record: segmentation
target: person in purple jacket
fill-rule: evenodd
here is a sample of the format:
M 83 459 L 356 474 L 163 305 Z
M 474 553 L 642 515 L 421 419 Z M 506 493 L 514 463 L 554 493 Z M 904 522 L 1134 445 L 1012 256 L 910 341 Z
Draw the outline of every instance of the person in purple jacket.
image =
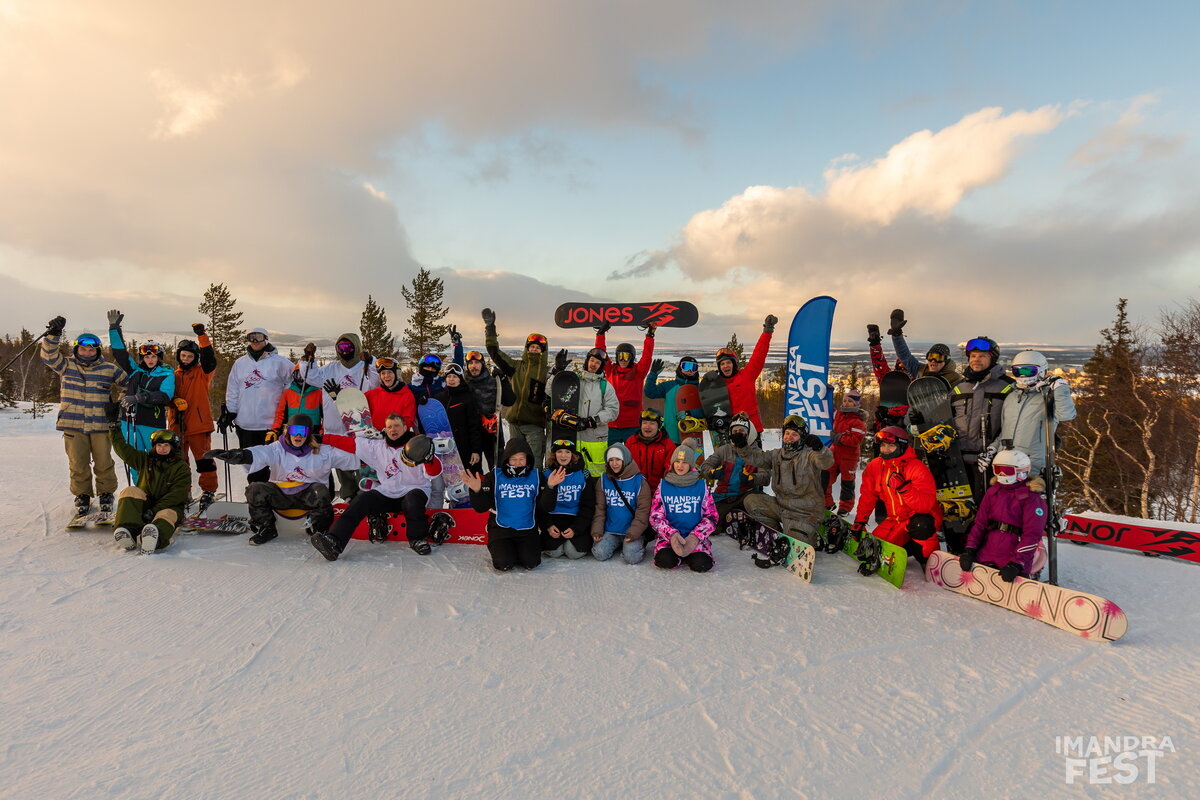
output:
M 967 540 L 967 547 L 959 559 L 963 570 L 969 571 L 976 562 L 997 568 L 1003 580 L 1010 583 L 1018 576 L 1028 577 L 1040 570 L 1039 550 L 1044 536 L 1048 517 L 1047 504 L 1042 494 L 1046 486 L 1040 477 L 1029 478 L 1031 464 L 1029 456 L 1020 450 L 1006 450 L 997 454 L 992 462 L 993 480 L 983 497 Z
M 671 570 L 684 562 L 693 572 L 708 572 L 713 566 L 711 535 L 716 527 L 718 516 L 715 502 L 705 482 L 701 480 L 696 465 L 696 452 L 688 445 L 680 445 L 674 450 L 670 468 L 654 493 L 650 514 L 650 523 L 657 535 L 654 558 L 655 566 Z

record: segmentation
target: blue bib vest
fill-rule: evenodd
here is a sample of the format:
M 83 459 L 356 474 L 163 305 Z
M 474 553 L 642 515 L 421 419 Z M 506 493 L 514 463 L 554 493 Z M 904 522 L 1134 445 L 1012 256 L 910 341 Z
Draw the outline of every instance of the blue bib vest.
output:
M 604 528 L 606 533 L 625 534 L 632 522 L 640 488 L 644 479 L 640 473 L 624 480 L 614 480 L 610 474 L 606 474 L 601 478 L 606 501 L 606 519 Z
M 703 517 L 703 505 L 706 489 L 704 482 L 698 480 L 689 487 L 676 487 L 665 479 L 659 485 L 660 497 L 669 525 L 685 536 L 697 526 Z
M 496 521 L 501 526 L 515 530 L 528 530 L 536 527 L 535 508 L 540 479 L 538 470 L 531 470 L 525 477 L 508 477 L 500 468 L 493 470 Z
M 580 469 L 567 474 L 563 481 L 556 488 L 556 504 L 550 513 L 558 515 L 567 515 L 574 516 L 579 513 L 582 495 L 586 482 L 587 474 L 584 469 Z M 543 472 L 548 479 L 552 470 L 548 469 Z

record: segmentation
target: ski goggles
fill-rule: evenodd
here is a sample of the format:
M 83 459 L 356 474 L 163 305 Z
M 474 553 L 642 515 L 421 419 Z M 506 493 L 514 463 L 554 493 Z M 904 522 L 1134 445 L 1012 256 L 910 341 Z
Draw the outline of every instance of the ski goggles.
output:
M 483 362 L 485 359 L 484 354 L 479 351 L 472 350 L 466 353 L 465 360 L 468 362 L 472 361 L 476 361 Z
M 267 341 L 267 337 L 265 335 L 258 333 L 252 333 L 246 336 L 246 341 L 250 343 L 261 343 Z
M 161 357 L 162 355 L 162 348 L 156 344 L 145 344 L 138 347 L 139 356 L 155 355 Z
M 1036 377 L 1039 373 L 1039 368 L 1037 365 L 1030 364 L 1026 365 L 1012 365 L 1011 372 L 1015 377 L 1024 378 Z
M 992 466 L 993 472 L 997 475 L 1008 477 L 1015 477 L 1022 471 L 1017 466 L 1005 464 L 993 464 Z
M 944 363 L 947 361 L 946 357 L 939 353 L 931 352 L 926 355 L 926 361 L 933 363 Z
M 289 436 L 295 436 L 307 438 L 311 434 L 311 430 L 310 426 L 298 424 L 289 424 L 286 428 L 286 434 Z
M 149 438 L 153 446 L 162 443 L 174 444 L 176 440 L 176 436 L 172 431 L 160 429 L 152 432 Z
M 445 374 L 446 376 L 455 375 L 462 379 L 463 375 L 463 368 L 456 363 L 452 363 L 446 367 Z
M 993 348 L 993 343 L 989 340 L 985 338 L 973 338 L 966 343 L 965 352 L 980 351 L 991 352 Z
M 684 372 L 693 372 L 698 371 L 699 367 L 698 361 L 688 359 L 690 360 L 684 360 L 679 363 L 680 370 Z
M 99 337 L 93 334 L 83 334 L 73 341 L 73 346 L 78 347 L 92 347 L 99 348 L 101 344 Z
M 640 412 L 640 420 L 647 421 L 647 420 L 662 423 L 663 418 L 661 413 L 654 409 L 645 409 Z
M 574 451 L 575 447 L 575 443 L 569 440 L 563 439 L 559 439 L 552 442 L 551 450 L 569 450 Z
M 617 361 L 622 363 L 632 361 L 632 354 L 626 351 L 618 351 L 616 355 Z
M 875 437 L 879 442 L 891 444 L 903 443 L 907 443 L 907 438 L 904 438 L 887 430 L 883 430 L 876 433 Z
M 526 348 L 533 344 L 541 346 L 544 351 L 548 344 L 547 337 L 541 334 L 533 333 L 527 337 L 526 344 Z
M 432 354 L 427 354 L 420 359 L 419 363 L 419 367 L 423 368 L 426 367 L 433 367 L 440 370 L 442 365 L 442 361 L 440 357 Z
M 343 356 L 352 355 L 356 352 L 356 347 L 353 342 L 346 340 L 340 340 L 335 344 L 335 349 L 338 354 Z
M 377 370 L 398 370 L 398 363 L 395 359 L 388 357 L 381 357 L 376 360 L 375 365 Z

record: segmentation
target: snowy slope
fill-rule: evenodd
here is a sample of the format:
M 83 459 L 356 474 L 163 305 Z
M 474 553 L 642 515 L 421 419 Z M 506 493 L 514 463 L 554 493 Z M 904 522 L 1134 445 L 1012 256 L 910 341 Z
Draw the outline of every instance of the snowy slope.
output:
M 106 533 L 61 531 L 69 510 L 65 459 L 52 422 L 4 414 L 0 428 L 0 692 L 4 737 L 0 795 L 13 798 L 830 797 L 1082 797 L 1107 787 L 1066 786 L 1054 736 L 1170 735 L 1181 751 L 1159 759 L 1156 783 L 1120 787 L 1122 796 L 1200 797 L 1200 776 L 1192 763 L 1199 730 L 1195 565 L 1093 547 L 1061 546 L 1064 582 L 1117 600 L 1130 617 L 1130 632 L 1119 644 L 1099 645 L 924 583 L 914 567 L 903 591 L 857 575 L 850 558 L 821 555 L 811 586 L 780 570 L 759 570 L 725 537 L 716 543 L 717 568 L 711 574 L 664 573 L 647 564 L 551 561 L 532 573 L 494 574 L 481 547 L 448 545 L 422 559 L 401 546 L 353 542 L 342 560 L 331 565 L 297 537 L 248 548 L 244 537 L 186 536 L 155 557 L 119 553 Z

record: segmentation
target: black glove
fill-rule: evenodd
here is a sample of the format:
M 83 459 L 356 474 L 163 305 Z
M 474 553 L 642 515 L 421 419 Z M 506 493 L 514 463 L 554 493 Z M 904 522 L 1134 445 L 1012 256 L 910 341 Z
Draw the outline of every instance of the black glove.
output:
M 819 437 L 813 434 L 808 434 L 804 437 L 803 441 L 806 446 L 815 451 L 819 451 L 824 448 L 824 445 Z
M 652 361 L 651 366 L 651 371 L 655 373 L 659 373 L 664 368 L 665 364 L 664 360 L 660 358 L 657 358 Z
M 121 401 L 121 406 L 125 408 L 129 408 L 132 406 L 147 403 L 150 397 L 149 393 L 143 392 L 139 392 L 134 394 L 124 396 Z
M 112 426 L 118 424 L 120 413 L 120 404 L 116 402 L 104 402 L 104 415 L 107 422 Z
M 231 464 L 244 465 L 252 463 L 253 457 L 249 450 L 245 449 L 232 449 L 230 450 L 210 450 L 203 455 L 203 458 L 221 460 Z
M 417 404 L 422 406 L 427 404 L 429 401 L 429 395 L 425 393 L 421 393 L 417 398 Z
M 67 320 L 61 316 L 57 316 L 47 323 L 47 335 L 56 337 L 61 336 Z
M 305 346 L 303 353 L 303 360 L 311 362 L 315 360 L 316 345 L 312 341 Z
M 462 336 L 457 330 L 456 325 L 452 325 L 448 326 L 448 333 L 453 344 L 457 344 L 461 342 Z
M 646 329 L 646 336 L 652 339 L 655 337 L 655 333 L 657 326 L 653 324 L 649 324 Z
M 560 372 L 566 369 L 571 362 L 571 360 L 567 358 L 568 353 L 567 349 L 564 348 L 559 350 L 555 357 L 554 367 L 556 372 Z
M 491 327 L 496 325 L 496 314 L 491 308 L 485 308 L 480 312 L 485 325 Z
M 227 433 L 234 424 L 238 413 L 229 411 L 223 403 L 222 411 L 217 420 L 217 427 L 222 434 Z
M 872 324 L 867 324 L 868 336 L 868 343 L 873 346 L 877 345 L 881 345 L 882 341 L 878 325 Z
M 1000 569 L 999 573 L 1002 580 L 1007 583 L 1012 583 L 1021 571 L 1021 565 L 1014 562 L 1010 562 Z
M 963 572 L 970 572 L 976 562 L 977 548 L 967 548 L 959 557 L 959 563 Z
M 191 327 L 193 331 L 196 336 L 202 336 L 206 334 L 206 326 L 202 323 L 193 323 Z
M 605 321 L 595 328 L 596 335 L 604 335 L 611 329 L 612 325 L 609 321 Z
M 895 336 L 902 335 L 903 328 L 907 321 L 904 317 L 904 313 L 902 309 L 895 309 L 891 312 L 890 319 L 891 326 L 888 331 L 888 335 Z
M 924 418 L 920 411 L 910 407 L 908 414 L 910 423 L 918 426 L 924 423 Z
M 598 427 L 600 423 L 596 416 L 591 416 L 582 420 L 582 427 L 586 429 L 593 429 Z
M 773 314 L 768 316 L 764 319 L 763 326 L 763 330 L 765 333 L 772 334 L 774 333 L 775 327 L 778 322 L 778 318 Z
M 324 391 L 332 398 L 336 400 L 337 395 L 341 388 L 334 379 L 331 378 L 326 380 L 323 386 Z

